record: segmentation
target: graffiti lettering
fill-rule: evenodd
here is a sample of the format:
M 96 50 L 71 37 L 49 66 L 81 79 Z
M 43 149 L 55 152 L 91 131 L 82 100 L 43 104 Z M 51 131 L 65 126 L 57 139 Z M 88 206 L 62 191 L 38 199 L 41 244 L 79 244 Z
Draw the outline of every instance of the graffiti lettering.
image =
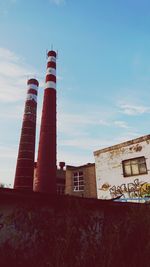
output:
M 127 197 L 133 198 L 134 197 L 139 197 L 150 196 L 150 185 L 149 183 L 145 183 L 139 182 L 139 179 L 135 179 L 133 183 L 123 184 L 119 186 L 112 186 L 109 190 L 110 193 L 113 198 L 118 196 L 121 195 L 124 197 L 127 195 Z
M 144 183 L 139 181 L 139 179 L 135 179 L 132 183 L 122 184 L 119 186 L 114 185 L 111 187 L 110 188 L 102 185 L 103 186 L 99 189 L 105 191 L 109 189 L 110 194 L 112 198 L 114 198 L 120 196 L 125 197 L 123 198 L 130 197 L 128 198 L 141 197 L 150 196 L 150 183 L 144 182 Z

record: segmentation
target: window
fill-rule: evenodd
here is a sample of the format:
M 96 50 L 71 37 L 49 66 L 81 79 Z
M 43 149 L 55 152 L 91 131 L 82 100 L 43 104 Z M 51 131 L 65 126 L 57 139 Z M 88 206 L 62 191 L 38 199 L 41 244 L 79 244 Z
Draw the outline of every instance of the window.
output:
M 73 191 L 84 191 L 84 183 L 83 172 L 81 171 L 77 171 L 79 172 L 74 172 L 73 175 Z
M 147 169 L 146 164 L 145 157 L 137 157 L 139 158 L 135 158 L 127 160 L 122 161 L 123 171 L 124 177 L 127 177 L 136 175 L 145 174 L 147 173 Z
M 64 195 L 65 193 L 65 186 L 63 185 L 57 185 L 57 195 Z

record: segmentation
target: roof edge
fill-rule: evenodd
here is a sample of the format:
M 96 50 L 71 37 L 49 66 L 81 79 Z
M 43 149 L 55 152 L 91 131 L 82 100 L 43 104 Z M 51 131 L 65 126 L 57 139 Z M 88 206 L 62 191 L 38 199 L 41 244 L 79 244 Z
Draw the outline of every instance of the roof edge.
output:
M 67 165 L 66 164 L 66 169 L 71 169 L 69 170 L 73 169 L 71 170 L 76 169 L 88 167 L 95 166 L 95 163 L 88 163 L 86 164 L 77 166 Z
M 135 139 L 134 139 L 127 141 L 111 146 L 101 149 L 97 150 L 93 152 L 94 156 L 97 156 L 101 153 L 108 152 L 108 151 L 120 148 L 134 144 L 141 142 L 146 141 L 150 139 L 150 134 L 148 135 L 142 136 Z

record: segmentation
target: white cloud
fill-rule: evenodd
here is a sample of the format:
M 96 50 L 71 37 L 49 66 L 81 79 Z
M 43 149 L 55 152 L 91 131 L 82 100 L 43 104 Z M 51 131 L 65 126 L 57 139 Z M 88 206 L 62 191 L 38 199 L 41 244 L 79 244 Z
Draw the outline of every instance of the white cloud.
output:
M 94 159 L 93 152 L 87 152 L 86 150 L 86 153 L 77 153 L 72 150 L 72 151 L 63 150 L 58 148 L 58 157 L 57 164 L 58 166 L 60 161 L 63 161 L 67 164 L 65 165 L 70 165 L 77 166 L 85 164 L 90 162 L 90 163 L 94 162 Z
M 20 58 L 11 51 L 5 48 L 1 47 L 0 48 L 0 58 L 1 60 L 10 61 L 18 61 L 19 59 Z
M 73 148 L 77 148 L 81 153 L 81 150 L 88 154 L 89 153 L 93 154 L 93 151 L 105 148 L 117 144 L 134 139 L 140 136 L 139 133 L 131 132 L 126 132 L 117 136 L 117 137 L 115 136 L 111 138 L 110 137 L 106 138 L 102 137 L 97 137 L 95 138 L 91 136 L 80 136 L 80 138 L 75 138 L 75 137 L 62 140 L 60 140 L 59 144 L 59 148 L 60 146 L 62 151 L 66 146 L 66 148 L 70 147 L 73 151 Z
M 101 137 L 93 138 L 92 136 L 88 137 L 84 136 L 80 136 L 79 138 L 71 138 L 71 137 L 66 140 L 63 140 L 59 142 L 58 151 L 58 162 L 60 161 L 64 161 L 67 163 L 65 164 L 73 165 L 77 166 L 75 165 L 85 164 L 89 162 L 94 162 L 94 157 L 93 152 L 104 148 L 110 147 L 114 145 L 120 144 L 120 143 L 134 139 L 140 136 L 139 133 L 133 132 L 125 132 L 127 133 L 123 133 L 119 136 L 120 135 L 110 138 L 110 137 L 105 139 L 104 136 L 102 139 Z
M 111 124 L 111 123 L 105 120 L 101 120 L 103 119 L 99 120 L 95 120 L 97 121 L 97 125 L 106 126 L 110 126 Z
M 133 132 L 127 131 L 129 132 L 126 132 L 122 134 L 120 135 L 122 136 L 118 136 L 116 140 L 117 141 L 116 144 L 119 143 L 125 142 L 139 137 L 142 135 L 137 132 Z
M 5 185 L 9 184 L 13 185 L 15 172 L 15 167 L 16 167 L 15 163 L 17 156 L 17 148 L 14 146 L 8 146 L 0 145 L 0 183 L 4 183 Z
M 16 157 L 16 149 L 17 148 L 8 146 L 0 145 L 0 153 L 1 151 L 0 156 L 0 160 L 5 159 L 7 159 L 10 158 L 8 159 L 12 158 L 10 159 L 14 158 L 15 155 Z
M 13 104 L 11 105 L 6 105 L 8 106 L 4 108 L 3 105 L 0 105 L 0 117 L 1 121 L 2 119 L 6 120 L 11 119 L 11 120 L 16 119 L 14 120 L 22 118 L 23 114 L 23 111 L 24 107 L 19 103 L 18 103 L 14 105 Z
M 150 107 L 144 106 L 135 105 L 127 104 L 121 104 L 120 107 L 121 111 L 123 114 L 132 115 L 140 115 L 146 113 L 150 113 Z
M 113 136 L 111 139 L 110 137 L 107 139 L 101 138 L 96 140 L 97 144 L 97 146 L 95 150 L 95 151 L 98 150 L 109 147 L 119 144 L 123 142 L 129 141 L 133 139 L 137 138 L 141 136 L 138 132 L 134 132 L 126 131 L 128 132 L 121 133 L 121 134 L 117 136 Z
M 96 112 L 92 112 L 88 113 L 86 112 L 83 114 L 73 113 L 71 114 L 59 111 L 58 114 L 58 121 L 57 119 L 58 125 L 58 129 L 60 133 L 63 133 L 67 135 L 78 136 L 86 133 L 87 132 L 87 128 L 89 127 L 98 126 L 96 127 L 103 126 L 110 126 L 110 123 L 104 119 L 103 120 L 99 119 L 99 114 Z
M 125 121 L 114 121 L 114 125 L 120 128 L 128 129 L 129 127 Z
M 80 136 L 80 138 L 74 138 L 70 139 L 72 138 L 65 140 L 63 140 L 62 145 L 65 146 L 74 147 L 80 149 L 81 149 L 91 150 L 91 154 L 94 148 L 95 150 L 95 146 L 96 148 L 99 142 L 100 144 L 100 139 L 97 140 L 91 137 L 91 138 L 84 136 Z
M 22 58 L 20 58 L 14 54 L 14 53 L 9 50 L 4 48 L 0 48 L 0 102 L 16 102 L 19 100 L 23 99 L 25 96 L 25 92 L 26 88 L 27 78 L 31 77 L 31 73 L 32 73 L 32 77 L 35 72 L 35 70 L 31 67 L 27 67 Z

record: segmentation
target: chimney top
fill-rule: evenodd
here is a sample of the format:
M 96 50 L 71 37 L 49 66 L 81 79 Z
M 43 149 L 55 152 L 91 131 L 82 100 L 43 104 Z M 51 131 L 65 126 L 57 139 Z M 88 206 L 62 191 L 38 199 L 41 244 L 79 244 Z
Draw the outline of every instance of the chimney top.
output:
M 59 166 L 61 170 L 62 168 L 62 171 L 65 166 L 65 162 L 59 162 Z
M 34 84 L 38 86 L 39 86 L 39 83 L 36 79 L 32 78 L 27 81 L 28 86 L 30 84 Z
M 52 50 L 47 53 L 48 58 L 49 56 L 53 56 L 56 57 L 57 55 L 55 51 Z

